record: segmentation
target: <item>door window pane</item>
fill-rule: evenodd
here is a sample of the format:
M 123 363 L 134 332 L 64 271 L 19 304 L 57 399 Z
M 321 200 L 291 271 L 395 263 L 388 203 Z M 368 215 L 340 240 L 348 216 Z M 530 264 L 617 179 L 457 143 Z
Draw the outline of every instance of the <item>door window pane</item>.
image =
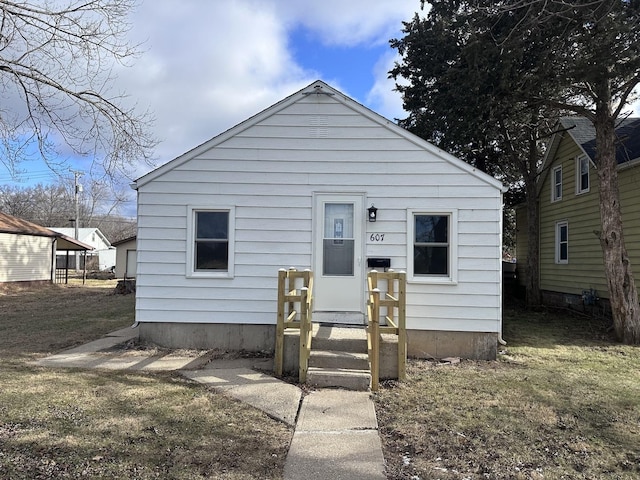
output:
M 323 269 L 323 275 L 334 276 L 354 276 L 354 248 L 355 244 L 354 233 L 354 205 L 350 203 L 345 204 L 331 203 L 327 203 L 324 207 Z

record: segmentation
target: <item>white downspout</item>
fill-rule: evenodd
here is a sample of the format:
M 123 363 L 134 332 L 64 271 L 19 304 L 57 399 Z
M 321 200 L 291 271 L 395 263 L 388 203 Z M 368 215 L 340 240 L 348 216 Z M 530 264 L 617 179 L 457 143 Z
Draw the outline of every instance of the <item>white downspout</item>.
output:
M 503 285 L 504 279 L 502 269 L 502 257 L 503 235 L 504 222 L 503 221 L 504 215 L 503 211 L 504 207 L 504 193 L 508 190 L 503 186 L 500 192 L 500 200 L 502 207 L 499 221 L 500 257 L 499 270 L 500 274 L 499 305 L 499 320 L 498 339 L 498 343 L 503 346 L 507 345 L 507 342 L 502 338 L 503 316 Z

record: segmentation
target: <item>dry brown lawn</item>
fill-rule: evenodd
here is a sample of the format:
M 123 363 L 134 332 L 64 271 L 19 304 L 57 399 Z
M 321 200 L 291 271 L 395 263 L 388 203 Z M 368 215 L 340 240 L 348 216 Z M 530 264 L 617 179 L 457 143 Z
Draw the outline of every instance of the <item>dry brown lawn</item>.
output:
M 509 342 L 497 362 L 464 361 L 456 366 L 441 366 L 425 361 L 411 361 L 407 380 L 404 384 L 387 383 L 375 397 L 390 479 L 439 479 L 640 479 L 640 351 L 638 347 L 620 345 L 611 339 L 603 322 L 561 312 L 528 312 L 522 309 L 506 309 L 504 322 L 505 339 Z
M 114 283 L 94 281 L 87 284 L 20 289 L 6 288 L 0 291 L 0 478 L 23 479 L 74 478 L 191 479 L 281 479 L 292 430 L 258 411 L 175 375 L 40 368 L 30 361 L 94 339 L 133 322 L 134 296 L 112 295 Z M 638 347 L 619 345 L 611 339 L 604 322 L 552 311 L 530 312 L 515 308 L 505 309 L 504 336 L 509 343 L 496 362 L 463 361 L 458 365 L 444 367 L 428 361 L 411 360 L 406 383 L 388 382 L 374 395 L 389 479 L 425 480 L 538 479 L 640 479 L 640 353 Z
M 152 374 L 74 369 L 53 369 L 33 366 L 31 361 L 66 348 L 81 344 L 133 323 L 134 297 L 112 294 L 114 282 L 93 282 L 86 285 L 48 286 L 29 288 L 5 287 L 0 293 L 0 478 L 14 479 L 85 478 L 169 479 L 194 479 L 211 478 L 230 479 L 281 479 L 285 459 L 292 433 L 291 429 L 255 409 L 188 381 L 175 374 Z

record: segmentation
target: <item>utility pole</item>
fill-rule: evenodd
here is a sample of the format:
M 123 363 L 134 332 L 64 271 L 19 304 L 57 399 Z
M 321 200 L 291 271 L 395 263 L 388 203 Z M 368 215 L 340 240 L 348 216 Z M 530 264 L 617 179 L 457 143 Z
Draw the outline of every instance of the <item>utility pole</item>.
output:
M 74 196 L 75 208 L 74 229 L 75 227 L 74 238 L 79 241 L 79 193 L 82 192 L 82 186 L 79 182 L 79 178 L 83 173 L 79 171 L 71 170 L 74 175 Z M 76 252 L 76 262 L 75 267 L 77 271 L 79 268 L 79 254 L 80 253 Z

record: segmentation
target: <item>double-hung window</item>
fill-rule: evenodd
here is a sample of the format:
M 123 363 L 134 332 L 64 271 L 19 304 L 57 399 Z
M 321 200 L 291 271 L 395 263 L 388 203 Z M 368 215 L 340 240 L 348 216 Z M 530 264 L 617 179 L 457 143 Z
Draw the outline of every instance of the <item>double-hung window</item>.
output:
M 187 267 L 187 275 L 197 277 L 229 277 L 233 275 L 233 208 L 219 209 L 210 209 L 190 207 L 189 211 L 191 222 L 188 238 L 189 243 L 188 252 L 189 259 Z
M 589 161 L 587 156 L 583 155 L 576 158 L 576 194 L 580 194 L 588 192 L 590 188 Z
M 562 199 L 562 166 L 558 166 L 552 169 L 552 175 L 553 182 L 552 186 L 552 201 L 558 201 Z
M 410 211 L 408 220 L 410 224 L 409 233 L 409 268 L 410 278 L 415 281 L 438 282 L 444 282 L 448 283 L 455 282 L 457 276 L 455 212 L 437 213 Z
M 556 222 L 556 237 L 555 260 L 557 264 L 568 264 L 568 222 L 566 221 Z

